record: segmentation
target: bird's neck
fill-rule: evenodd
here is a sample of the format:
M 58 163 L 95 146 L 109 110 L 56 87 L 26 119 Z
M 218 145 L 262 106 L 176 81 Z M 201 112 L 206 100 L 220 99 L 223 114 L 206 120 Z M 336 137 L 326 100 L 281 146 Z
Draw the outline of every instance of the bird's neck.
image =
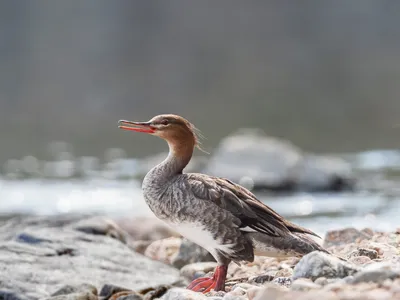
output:
M 181 141 L 168 141 L 169 149 L 169 153 L 167 157 L 159 164 L 153 168 L 150 172 L 152 177 L 154 176 L 158 177 L 157 180 L 159 182 L 165 182 L 173 178 L 177 175 L 182 174 L 183 169 L 185 168 L 191 159 L 194 151 L 195 141 Z

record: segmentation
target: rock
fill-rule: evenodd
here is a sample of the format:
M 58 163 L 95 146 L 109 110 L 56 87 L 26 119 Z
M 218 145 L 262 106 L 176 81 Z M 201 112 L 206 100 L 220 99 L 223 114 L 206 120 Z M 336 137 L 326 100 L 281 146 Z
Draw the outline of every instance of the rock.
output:
M 245 289 L 239 286 L 236 287 L 231 289 L 231 292 L 227 293 L 229 294 L 237 296 L 243 296 L 247 294 L 247 289 Z
M 372 261 L 369 257 L 365 256 L 355 256 L 357 257 L 353 257 L 348 260 L 349 263 L 352 263 L 356 265 L 365 265 L 371 263 L 372 263 Z
M 364 232 L 358 230 L 354 228 L 344 228 L 346 229 L 328 231 L 325 236 L 324 243 L 324 247 L 327 248 L 333 246 L 338 246 L 356 242 L 359 241 L 369 239 L 371 238 L 371 236 Z
M 251 283 L 264 284 L 265 282 L 269 282 L 273 280 L 275 277 L 274 275 L 270 274 L 264 274 L 262 275 L 254 276 L 249 278 L 248 282 L 251 284 Z
M 128 288 L 124 288 L 119 286 L 109 284 L 105 284 L 101 289 L 99 295 L 103 300 L 107 300 L 112 296 L 120 292 L 124 292 L 129 290 Z
M 300 277 L 309 278 L 315 281 L 318 277 L 335 278 L 342 278 L 355 273 L 359 270 L 359 268 L 343 261 L 338 258 L 319 251 L 314 251 L 302 257 L 298 264 L 294 267 L 293 279 L 302 278 Z
M 163 300 L 206 300 L 208 299 L 204 294 L 196 292 L 182 288 L 173 288 L 169 290 L 168 290 L 166 294 L 160 298 Z
M 89 219 L 84 219 L 78 222 L 71 225 L 71 228 L 85 233 L 92 234 L 109 236 L 118 240 L 126 244 L 128 239 L 128 234 L 124 231 L 113 221 L 105 217 L 94 217 Z
M 145 251 L 144 255 L 150 258 L 166 263 L 171 264 L 174 259 L 178 254 L 181 242 L 181 239 L 177 237 L 171 237 L 164 239 L 155 241 L 150 244 Z
M 132 241 L 130 245 L 133 250 L 141 254 L 144 254 L 149 245 L 153 242 L 151 241 L 139 240 L 137 241 Z
M 173 236 L 180 236 L 172 230 L 163 222 L 154 216 L 150 216 L 148 217 L 124 218 L 115 221 L 117 225 L 130 235 L 135 241 L 139 240 L 148 241 L 152 241 L 159 240 Z
M 143 296 L 133 291 L 126 291 L 124 292 L 120 292 L 116 294 L 115 294 L 109 299 L 112 300 L 143 300 Z
M 16 299 L 41 299 L 58 292 L 67 285 L 73 287 L 86 283 L 98 287 L 109 284 L 125 287 L 130 290 L 136 290 L 162 284 L 171 284 L 179 279 L 179 273 L 176 269 L 152 260 L 134 252 L 125 244 L 114 238 L 107 236 L 95 234 L 89 234 L 73 229 L 74 225 L 68 222 L 58 223 L 54 220 L 62 216 L 54 217 L 35 217 L 15 220 L 11 220 L 0 227 L 0 279 L 1 285 L 0 298 L 13 294 Z M 20 239 L 22 234 L 32 237 L 32 239 Z M 61 294 L 55 297 L 65 297 Z M 77 293 L 82 297 L 82 293 Z
M 291 277 L 293 274 L 293 269 L 289 268 L 283 268 L 281 269 L 276 272 L 275 277 Z
M 328 279 L 324 277 L 320 277 L 318 278 L 314 281 L 314 282 L 319 285 L 322 286 L 323 286 L 329 283 Z
M 358 248 L 350 253 L 347 257 L 349 259 L 353 257 L 356 257 L 365 256 L 371 259 L 372 260 L 377 258 L 378 257 L 378 253 L 376 250 L 363 248 Z
M 240 295 L 236 295 L 231 293 L 227 293 L 223 298 L 223 300 L 246 300 L 248 299 L 247 296 Z
M 249 300 L 253 300 L 278 299 L 276 300 L 283 298 L 287 292 L 287 291 L 280 287 L 270 284 L 268 284 L 264 287 L 256 287 L 248 290 L 247 293 Z
M 97 296 L 92 294 L 93 293 L 86 292 L 82 292 L 84 293 L 76 293 L 61 295 L 56 296 L 47 298 L 43 298 L 46 300 L 98 300 L 98 298 Z
M 195 273 L 201 275 L 196 277 L 204 276 L 207 273 L 213 271 L 217 265 L 217 263 L 215 262 L 201 262 L 199 263 L 195 263 L 184 266 L 180 271 L 181 276 L 182 276 L 189 280 L 193 280 L 195 276 Z
M 398 250 L 393 246 L 386 243 L 370 242 L 368 242 L 367 245 L 369 247 L 376 251 L 378 255 L 384 259 L 389 259 L 397 255 L 398 255 Z
M 215 260 L 211 254 L 208 251 L 187 239 L 183 238 L 179 248 L 178 254 L 172 260 L 172 265 L 179 269 L 186 265 L 193 263 L 202 262 L 215 262 Z
M 66 285 L 62 287 L 51 295 L 52 297 L 56 296 L 69 294 L 76 293 L 90 293 L 96 296 L 97 296 L 97 291 L 96 287 L 90 284 L 82 284 L 74 286 L 68 285 Z
M 300 278 L 296 280 L 291 284 L 291 288 L 292 290 L 301 291 L 307 291 L 311 289 L 318 289 L 322 287 L 308 279 L 302 278 Z
M 272 279 L 272 283 L 278 285 L 278 286 L 289 287 L 292 283 L 292 278 L 288 277 L 276 277 L 273 281 Z
M 330 156 L 306 155 L 297 165 L 293 172 L 296 174 L 295 180 L 299 189 L 309 191 L 341 191 L 350 189 L 355 185 L 355 180 L 350 164 L 341 158 Z
M 367 266 L 359 272 L 355 274 L 351 282 L 352 283 L 368 282 L 383 283 L 387 279 L 392 279 L 400 278 L 400 270 L 393 270 L 390 263 L 376 263 Z
M 291 190 L 294 186 L 293 170 L 302 159 L 301 151 L 291 143 L 285 140 L 268 136 L 264 134 L 261 130 L 253 129 L 242 129 L 224 138 L 220 143 L 203 171 L 205 173 L 216 176 L 228 178 L 233 181 L 241 184 L 248 188 L 258 188 L 274 190 Z

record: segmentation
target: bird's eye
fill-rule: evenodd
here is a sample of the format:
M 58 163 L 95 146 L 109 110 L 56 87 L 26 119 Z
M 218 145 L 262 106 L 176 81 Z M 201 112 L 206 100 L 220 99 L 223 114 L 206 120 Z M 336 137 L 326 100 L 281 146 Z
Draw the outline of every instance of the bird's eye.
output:
M 166 119 L 164 119 L 160 121 L 160 124 L 165 126 L 169 124 L 169 121 Z

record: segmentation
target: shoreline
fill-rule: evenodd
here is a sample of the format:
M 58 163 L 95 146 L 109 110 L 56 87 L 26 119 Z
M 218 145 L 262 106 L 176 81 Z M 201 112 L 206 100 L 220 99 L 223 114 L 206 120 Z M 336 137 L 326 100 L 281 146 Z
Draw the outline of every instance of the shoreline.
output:
M 82 215 L 66 215 L 51 217 L 16 217 L 0 223 L 0 256 L 7 259 L 0 262 L 0 267 L 8 271 L 8 277 L 2 278 L 5 288 L 0 291 L 0 295 L 13 295 L 18 299 L 50 299 L 54 300 L 81 299 L 123 300 L 132 299 L 207 299 L 211 300 L 309 299 L 400 299 L 400 229 L 395 228 L 390 232 L 381 232 L 366 228 L 362 230 L 342 227 L 327 233 L 320 242 L 334 255 L 327 255 L 314 251 L 301 258 L 281 259 L 258 257 L 252 262 L 239 265 L 231 263 L 228 270 L 226 292 L 211 292 L 205 295 L 183 289 L 192 279 L 212 273 L 216 263 L 206 251 L 169 230 L 154 218 L 145 217 L 128 220 L 113 220 L 107 217 Z M 36 283 L 30 284 L 30 278 L 26 279 L 26 271 L 11 266 L 30 266 Z M 347 259 L 342 262 L 337 256 Z M 116 294 L 124 290 L 126 294 Z

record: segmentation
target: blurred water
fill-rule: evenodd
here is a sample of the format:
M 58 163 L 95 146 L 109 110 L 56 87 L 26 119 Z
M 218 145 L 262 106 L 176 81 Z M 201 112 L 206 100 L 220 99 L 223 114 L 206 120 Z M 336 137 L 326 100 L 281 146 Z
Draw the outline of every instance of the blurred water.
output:
M 4 215 L 13 214 L 26 214 L 49 215 L 68 213 L 98 213 L 118 218 L 119 217 L 151 215 L 151 212 L 143 200 L 140 182 L 131 180 L 119 181 L 103 179 L 87 180 L 54 181 L 34 179 L 30 180 L 0 180 L 0 213 Z M 322 193 L 316 194 L 301 193 L 290 195 L 273 196 L 264 194 L 256 194 L 259 198 L 284 216 L 299 224 L 312 229 L 322 235 L 326 230 L 346 226 L 353 226 L 357 228 L 370 227 L 385 230 L 392 230 L 400 225 L 399 219 L 400 205 L 399 199 L 376 193 L 361 192 L 357 193 L 326 194 Z

